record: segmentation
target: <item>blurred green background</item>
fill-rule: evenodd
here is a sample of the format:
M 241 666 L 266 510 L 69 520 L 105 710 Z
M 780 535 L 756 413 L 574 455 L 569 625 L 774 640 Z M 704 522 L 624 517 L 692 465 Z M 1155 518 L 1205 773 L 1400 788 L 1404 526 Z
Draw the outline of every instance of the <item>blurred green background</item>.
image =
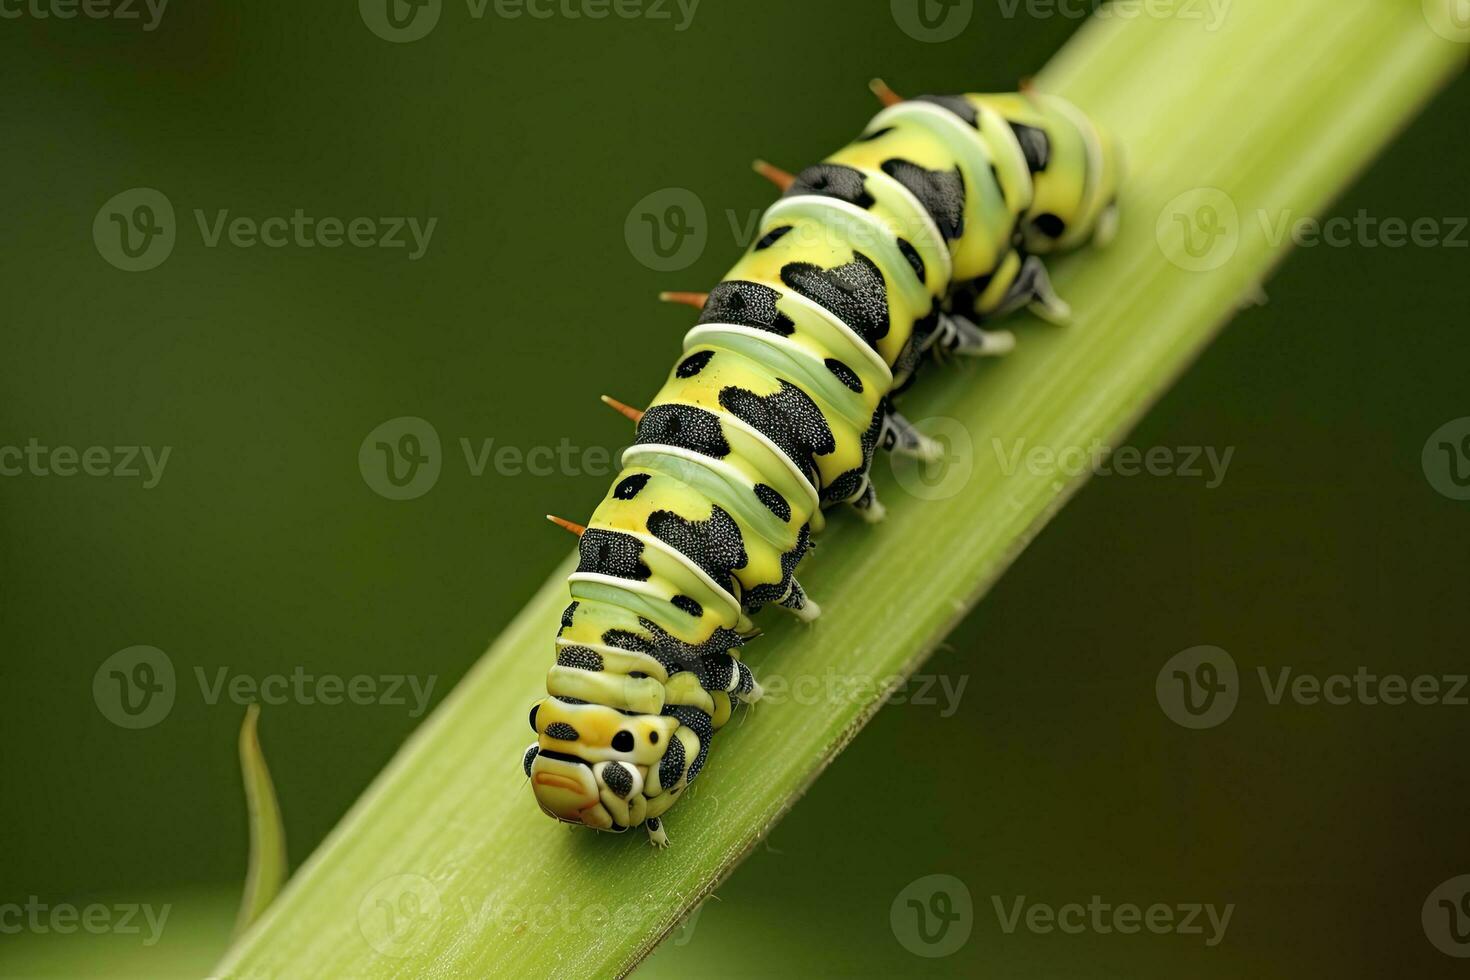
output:
M 637 402 L 660 384 L 689 316 L 652 302 L 659 289 L 705 289 L 731 265 L 770 191 L 746 165 L 757 154 L 794 169 L 844 143 L 874 110 L 865 82 L 880 73 L 903 92 L 1004 89 L 1039 68 L 1080 22 L 980 1 L 959 38 L 931 44 L 904 33 L 888 3 L 705 1 L 662 18 L 476 17 L 452 2 L 421 41 L 387 43 L 351 4 L 169 5 L 157 21 L 21 15 L 0 25 L 0 108 L 10 189 L 2 199 L 0 446 L 170 447 L 162 476 L 0 476 L 0 706 L 6 749 L 0 756 L 0 904 L 170 906 L 162 936 L 0 930 L 0 975 L 201 975 L 225 944 L 244 867 L 246 827 L 234 746 L 243 704 L 205 691 L 223 677 L 409 675 L 437 703 L 569 547 L 540 515 L 584 516 L 604 489 L 627 426 L 595 402 L 603 390 Z M 924 670 L 964 692 L 955 704 L 888 706 L 759 850 L 646 967 L 648 975 L 1299 976 L 1447 975 L 1462 964 L 1434 950 L 1419 921 L 1429 891 L 1470 868 L 1463 761 L 1470 706 L 1270 704 L 1256 673 L 1463 673 L 1470 505 L 1435 492 L 1420 463 L 1430 433 L 1470 411 L 1465 248 L 1355 246 L 1300 249 L 1269 285 L 1270 304 L 1245 311 L 1131 437 L 1129 445 L 1234 447 L 1226 480 L 1103 476 L 1066 508 Z M 420 721 L 407 683 L 401 704 L 268 704 L 261 723 L 296 863 L 311 851 Z M 1470 87 L 1461 76 L 1334 208 L 1334 215 L 1445 219 L 1470 213 L 1465 171 Z M 1235 905 L 1223 942 L 1207 948 L 1204 936 L 1006 932 L 995 904 L 1089 902 Z M 207 246 L 194 218 L 291 216 L 437 219 L 426 249 Z M 1186 731 L 1159 708 L 1154 678 L 1174 653 L 1204 643 L 1228 649 L 1242 673 L 1240 704 L 1219 728 Z M 93 221 L 110 197 L 135 186 L 160 190 L 176 212 L 174 250 L 151 271 L 120 272 L 93 245 Z M 359 445 L 378 424 L 407 415 L 431 422 L 443 445 L 438 482 L 414 500 L 386 500 L 358 469 Z M 960 878 L 974 902 L 970 939 L 949 957 L 915 956 L 889 922 L 904 887 L 932 873 Z M 668 187 L 688 188 L 707 208 L 707 245 L 680 271 L 650 269 L 624 235 L 635 202 Z M 164 651 L 176 672 L 175 704 L 156 725 L 127 730 L 92 686 L 104 660 L 138 644 Z M 563 446 L 567 461 L 538 476 L 495 450 Z M 1232 79 L 1179 77 L 1158 84 L 1228 86 Z M 477 476 L 460 442 L 493 455 Z

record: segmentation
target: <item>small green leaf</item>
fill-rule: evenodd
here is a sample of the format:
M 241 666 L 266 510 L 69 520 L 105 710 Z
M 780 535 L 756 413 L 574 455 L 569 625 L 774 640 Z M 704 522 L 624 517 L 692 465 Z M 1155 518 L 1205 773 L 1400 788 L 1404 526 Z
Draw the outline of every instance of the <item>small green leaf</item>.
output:
M 247 806 L 250 841 L 247 876 L 235 929 L 235 936 L 243 934 L 260 916 L 279 893 L 289 874 L 283 821 L 275 790 L 259 740 L 258 723 L 260 711 L 258 703 L 248 707 L 239 738 L 239 751 Z

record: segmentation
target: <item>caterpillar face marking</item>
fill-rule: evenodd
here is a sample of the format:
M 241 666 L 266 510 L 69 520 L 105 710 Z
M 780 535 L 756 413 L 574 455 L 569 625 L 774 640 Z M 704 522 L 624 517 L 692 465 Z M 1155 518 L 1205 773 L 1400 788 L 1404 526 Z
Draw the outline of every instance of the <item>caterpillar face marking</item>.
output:
M 609 400 L 638 424 L 620 473 L 585 528 L 557 520 L 582 535 L 544 698 L 532 707 L 528 720 L 538 739 L 520 758 L 540 808 L 559 820 L 615 832 L 642 825 L 656 846 L 668 844 L 662 818 L 707 764 L 713 739 L 739 704 L 757 702 L 764 693 L 739 653 L 757 631 L 750 617 L 773 603 L 810 622 L 821 612 L 794 574 L 825 522 L 823 509 L 845 502 L 869 522 L 884 515 L 869 473 L 877 448 L 932 459 L 941 449 L 894 409 L 893 398 L 913 382 L 927 354 L 993 355 L 1011 349 L 1012 336 L 976 325 L 1024 307 L 1059 321 L 1067 310 L 1051 286 L 1041 256 L 1108 237 L 1116 225 L 1119 154 L 1108 136 L 1067 102 L 1039 94 L 925 96 L 905 102 L 881 88 L 887 106 L 854 143 L 795 175 L 757 164 L 784 192 L 763 218 L 754 243 L 730 274 L 708 294 L 670 294 L 703 307 L 663 388 L 643 413 Z

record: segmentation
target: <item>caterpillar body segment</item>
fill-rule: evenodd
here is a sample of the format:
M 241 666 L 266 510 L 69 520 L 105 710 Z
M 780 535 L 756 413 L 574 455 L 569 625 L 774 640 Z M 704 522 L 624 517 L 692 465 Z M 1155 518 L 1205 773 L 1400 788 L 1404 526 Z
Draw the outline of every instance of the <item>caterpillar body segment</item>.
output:
M 666 293 L 662 298 L 701 310 L 678 361 L 646 410 L 603 399 L 636 423 L 636 438 L 622 458 L 623 469 L 585 526 L 551 518 L 579 535 L 579 553 L 544 698 L 530 710 L 536 741 L 522 755 L 540 809 L 560 820 L 614 832 L 643 825 L 656 846 L 668 843 L 661 819 L 704 767 L 715 731 L 727 723 L 736 705 L 758 701 L 763 691 L 739 654 L 758 632 L 750 616 L 773 603 L 810 622 L 821 612 L 794 576 L 830 506 L 847 503 L 869 522 L 884 515 L 868 473 L 877 448 L 929 459 L 941 451 L 891 405 L 927 354 L 995 355 L 1010 351 L 1015 339 L 988 322 L 1026 306 L 1048 320 L 1065 321 L 1070 312 L 1052 288 L 1041 257 L 1110 237 L 1116 228 L 1120 156 L 1110 138 L 1068 102 L 1040 94 L 933 96 L 902 100 L 877 83 L 885 107 L 851 145 L 795 175 L 758 160 L 755 168 L 784 191 L 761 219 L 755 243 L 710 293 Z

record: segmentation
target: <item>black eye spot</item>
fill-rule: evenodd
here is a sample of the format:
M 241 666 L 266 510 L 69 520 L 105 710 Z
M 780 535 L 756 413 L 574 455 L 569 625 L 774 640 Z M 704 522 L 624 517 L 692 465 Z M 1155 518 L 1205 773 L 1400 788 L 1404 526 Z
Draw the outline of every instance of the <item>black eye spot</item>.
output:
M 695 617 L 702 617 L 703 611 L 701 604 L 691 597 L 684 595 L 676 595 L 671 600 L 672 605 L 689 615 Z
M 712 350 L 703 350 L 690 355 L 681 362 L 676 369 L 676 376 L 680 378 L 688 378 L 698 375 L 709 363 L 716 352 Z
M 629 500 L 634 499 L 650 480 L 650 474 L 635 474 L 620 481 L 615 488 L 613 494 L 616 499 L 623 500 Z
M 656 731 L 651 731 L 649 734 L 649 740 L 650 744 L 657 744 L 659 740 L 659 733 Z
M 537 730 L 536 722 L 537 718 L 537 714 L 539 707 L 539 702 L 530 709 L 529 718 L 530 726 L 534 732 Z
M 1040 232 L 1051 238 L 1060 238 L 1065 231 L 1065 223 L 1055 214 L 1046 213 L 1036 217 L 1032 223 Z
M 539 751 L 539 747 L 534 745 L 529 747 L 523 757 L 523 768 L 525 775 L 529 778 L 531 771 L 532 765 Z
M 611 744 L 613 749 L 620 752 L 628 752 L 633 750 L 634 746 L 634 738 L 631 732 L 624 730 L 620 730 L 613 738 Z

